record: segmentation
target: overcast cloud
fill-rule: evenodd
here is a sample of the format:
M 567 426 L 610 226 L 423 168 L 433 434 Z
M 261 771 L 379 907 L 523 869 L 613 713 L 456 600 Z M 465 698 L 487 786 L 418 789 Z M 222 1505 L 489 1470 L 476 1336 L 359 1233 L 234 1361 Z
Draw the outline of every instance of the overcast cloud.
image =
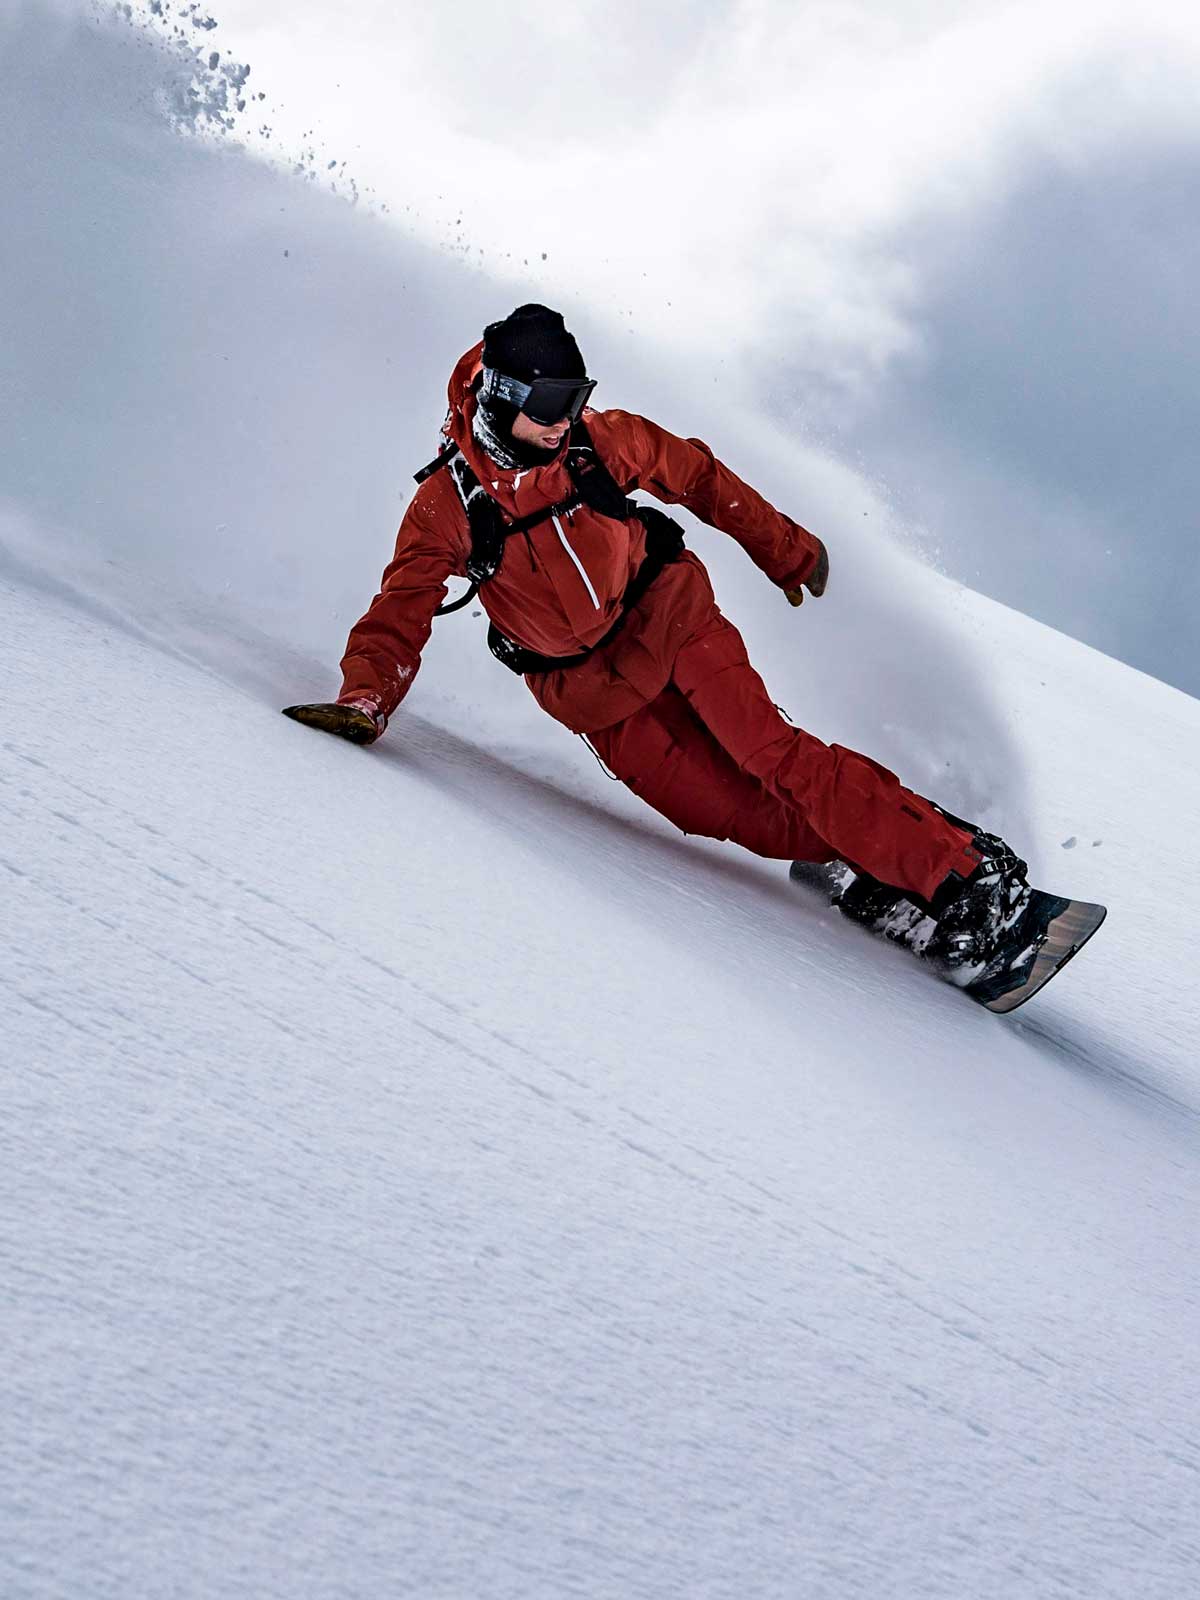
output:
M 364 0 L 348 14 L 304 0 L 224 0 L 211 41 L 252 62 L 274 148 L 311 148 L 314 169 L 341 160 L 419 234 L 489 269 L 525 275 L 529 289 L 574 314 L 608 315 L 648 349 L 704 351 L 728 389 L 886 484 L 900 525 L 953 575 L 1200 694 L 1193 620 L 1200 582 L 1196 545 L 1197 151 L 1200 147 L 1200 12 L 1161 2 L 795 4 L 790 0 L 652 0 L 636 5 L 461 1 L 445 8 Z

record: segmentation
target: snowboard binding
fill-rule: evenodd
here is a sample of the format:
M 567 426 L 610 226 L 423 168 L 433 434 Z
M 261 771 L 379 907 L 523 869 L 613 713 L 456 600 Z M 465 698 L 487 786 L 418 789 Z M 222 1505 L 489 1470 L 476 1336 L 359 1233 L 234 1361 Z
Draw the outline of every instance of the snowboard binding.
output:
M 850 919 L 928 961 L 938 974 L 988 1009 L 1003 1015 L 1030 1000 L 1081 949 L 1105 920 L 1106 907 L 1067 899 L 1025 886 L 1012 921 L 998 931 L 983 960 L 969 963 L 946 958 L 958 943 L 953 915 L 946 930 L 925 910 L 896 889 L 837 861 L 829 863 L 792 862 L 790 880 L 824 893 Z

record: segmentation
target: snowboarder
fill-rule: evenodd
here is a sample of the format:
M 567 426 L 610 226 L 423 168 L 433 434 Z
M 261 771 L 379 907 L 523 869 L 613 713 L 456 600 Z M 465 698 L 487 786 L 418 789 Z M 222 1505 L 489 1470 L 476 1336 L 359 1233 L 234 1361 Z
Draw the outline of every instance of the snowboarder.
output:
M 785 721 L 749 660 L 740 632 L 718 609 L 706 569 L 667 514 L 626 498 L 637 488 L 733 537 L 793 606 L 825 594 L 830 564 L 822 539 L 767 503 L 697 439 L 681 439 L 639 415 L 587 406 L 595 385 L 561 314 L 533 303 L 492 324 L 453 369 L 443 451 L 421 475 L 376 598 L 348 636 L 337 702 L 286 708 L 289 717 L 361 744 L 377 740 L 408 691 L 452 574 L 472 578 L 490 622 L 489 645 L 503 663 L 522 675 L 543 710 L 583 738 L 630 789 L 685 832 L 731 840 L 766 858 L 847 864 L 830 879 L 834 900 L 849 917 L 908 941 L 963 987 L 996 977 L 1019 984 L 1047 930 L 1028 926 L 1035 908 L 1024 864 L 1008 846 L 905 788 L 894 774 L 864 755 L 822 741 Z

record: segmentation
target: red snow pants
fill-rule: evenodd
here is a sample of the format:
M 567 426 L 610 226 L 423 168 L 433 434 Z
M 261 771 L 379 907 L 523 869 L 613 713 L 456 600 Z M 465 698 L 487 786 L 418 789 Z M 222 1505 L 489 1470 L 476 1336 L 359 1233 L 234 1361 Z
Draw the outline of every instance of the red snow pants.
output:
M 928 899 L 952 870 L 966 876 L 981 859 L 967 834 L 952 825 L 926 801 L 903 787 L 893 773 L 863 755 L 837 745 L 830 746 L 788 723 L 774 705 L 736 627 L 717 611 L 679 650 L 668 684 L 658 696 L 623 721 L 588 736 L 599 756 L 625 785 L 684 832 L 733 841 L 763 857 L 823 861 L 839 858 L 885 883 Z

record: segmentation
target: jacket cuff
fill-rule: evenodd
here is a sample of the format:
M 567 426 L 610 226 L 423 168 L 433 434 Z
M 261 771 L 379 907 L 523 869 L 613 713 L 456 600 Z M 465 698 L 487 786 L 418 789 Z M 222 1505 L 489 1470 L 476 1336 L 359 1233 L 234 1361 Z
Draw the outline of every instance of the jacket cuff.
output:
M 380 706 L 375 697 L 358 694 L 353 695 L 344 693 L 338 697 L 337 704 L 361 711 L 371 717 L 375 724 L 378 735 L 382 735 L 386 730 L 388 722 L 388 715 Z
M 386 721 L 394 712 L 406 694 L 415 676 L 415 669 L 398 667 L 387 678 L 362 657 L 343 662 L 343 687 L 337 699 L 337 704 L 354 704 L 378 714 Z

